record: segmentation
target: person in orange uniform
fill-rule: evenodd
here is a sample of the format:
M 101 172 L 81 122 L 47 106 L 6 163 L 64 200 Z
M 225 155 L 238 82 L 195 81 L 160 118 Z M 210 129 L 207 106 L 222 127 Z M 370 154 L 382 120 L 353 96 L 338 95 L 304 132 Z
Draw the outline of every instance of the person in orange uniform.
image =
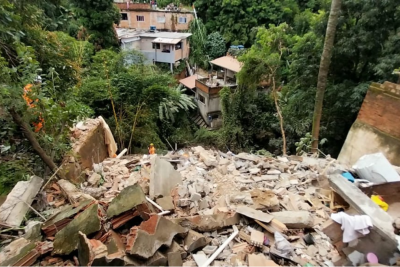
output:
M 151 143 L 149 148 L 148 148 L 150 156 L 151 155 L 152 155 L 156 153 L 156 150 L 153 144 L 154 143 Z
M 38 99 L 34 100 L 32 100 L 29 96 L 29 94 L 31 94 L 32 89 L 34 85 L 32 84 L 27 84 L 24 88 L 24 93 L 22 97 L 23 97 L 28 106 L 28 108 L 35 108 L 36 106 L 35 102 L 36 104 L 38 101 Z M 33 122 L 34 128 L 35 126 L 35 131 L 36 133 L 40 131 L 43 128 L 44 120 L 42 117 L 42 114 L 40 113 L 38 118 L 38 122 Z M 39 76 L 34 80 L 35 84 L 40 84 L 41 82 L 41 77 Z

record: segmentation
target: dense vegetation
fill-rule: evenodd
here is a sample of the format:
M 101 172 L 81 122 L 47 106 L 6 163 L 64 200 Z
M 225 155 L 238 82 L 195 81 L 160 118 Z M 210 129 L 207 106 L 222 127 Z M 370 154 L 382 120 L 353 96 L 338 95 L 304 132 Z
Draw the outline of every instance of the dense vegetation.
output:
M 228 50 L 245 64 L 238 76 L 240 84 L 235 92 L 225 89 L 220 92 L 224 118 L 223 127 L 217 131 L 198 130 L 190 121 L 190 113 L 194 106 L 192 100 L 178 86 L 172 75 L 153 65 L 145 65 L 142 55 L 134 51 L 127 53 L 120 52 L 113 25 L 120 18 L 111 0 L 34 0 L 30 1 L 0 0 L 0 117 L 2 127 L 0 133 L 0 194 L 8 191 L 16 181 L 31 174 L 44 175 L 55 169 L 47 169 L 44 158 L 28 137 L 36 139 L 43 153 L 57 164 L 69 148 L 69 128 L 76 122 L 86 117 L 102 115 L 113 129 L 119 147 L 129 147 L 131 152 L 143 152 L 151 141 L 161 150 L 176 142 L 181 146 L 198 143 L 236 151 L 251 150 L 260 153 L 283 153 L 282 133 L 286 133 L 287 153 L 295 153 L 296 149 L 307 151 L 311 142 L 310 135 L 319 66 L 330 7 L 330 0 L 263 0 L 213 0 L 198 0 L 194 2 L 200 20 L 191 23 L 189 31 L 192 32 L 190 64 L 208 70 L 208 61 L 225 54 L 230 45 L 245 44 L 246 50 Z M 348 131 L 356 116 L 370 82 L 397 81 L 398 77 L 391 73 L 400 66 L 400 7 L 396 1 L 342 0 L 323 108 L 320 137 L 321 150 L 336 157 Z M 32 84 L 31 98 L 38 100 L 33 108 L 28 108 L 22 97 L 24 85 Z M 41 115 L 45 121 L 43 129 L 35 134 L 32 125 Z M 42 84 L 33 84 L 38 74 L 42 77 Z M 21 122 L 28 125 L 28 130 L 21 131 Z M 186 0 L 182 4 L 191 5 L 192 1 Z

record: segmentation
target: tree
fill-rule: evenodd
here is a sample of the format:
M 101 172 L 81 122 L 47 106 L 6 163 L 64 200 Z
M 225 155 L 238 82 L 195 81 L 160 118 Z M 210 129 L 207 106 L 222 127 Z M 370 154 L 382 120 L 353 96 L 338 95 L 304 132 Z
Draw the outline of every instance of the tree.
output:
M 114 29 L 114 24 L 119 24 L 120 18 L 120 14 L 118 8 L 113 4 L 113 0 L 100 0 L 96 1 L 88 0 L 70 0 L 74 7 L 74 11 L 77 17 L 78 22 L 85 28 L 87 29 L 89 36 L 89 41 L 95 45 L 96 51 L 103 48 L 118 47 L 118 41 L 116 33 Z
M 213 32 L 207 36 L 207 39 L 205 43 L 205 50 L 206 52 L 209 56 L 210 60 L 223 56 L 226 52 L 226 46 L 225 42 L 223 38 L 219 32 Z
M 322 113 L 324 95 L 327 83 L 329 68 L 333 51 L 333 47 L 338 19 L 341 6 L 341 0 L 332 0 L 331 9 L 329 16 L 328 24 L 326 29 L 326 33 L 324 46 L 321 59 L 318 77 L 317 89 L 315 103 L 313 119 L 312 136 L 313 136 L 312 145 L 312 152 L 316 152 L 318 148 L 318 141 L 320 128 L 320 124 Z
M 279 96 L 278 87 L 281 88 L 282 84 L 281 79 L 285 70 L 284 59 L 283 61 L 284 55 L 288 53 L 288 46 L 291 45 L 291 36 L 288 35 L 289 27 L 286 23 L 284 23 L 278 26 L 270 25 L 268 29 L 263 28 L 259 28 L 256 39 L 256 43 L 244 55 L 239 58 L 244 64 L 243 68 L 238 74 L 239 84 L 248 87 L 257 87 L 262 82 L 267 82 L 271 88 L 276 110 L 280 124 L 280 129 L 283 141 L 282 148 L 283 155 L 287 155 L 286 148 L 286 140 L 283 117 L 278 101 Z

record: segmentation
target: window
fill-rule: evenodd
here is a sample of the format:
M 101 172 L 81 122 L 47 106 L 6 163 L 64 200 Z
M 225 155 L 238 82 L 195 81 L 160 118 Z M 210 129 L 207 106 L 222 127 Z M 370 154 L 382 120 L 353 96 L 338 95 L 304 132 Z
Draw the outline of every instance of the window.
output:
M 180 50 L 182 47 L 182 42 L 180 42 L 175 45 L 175 50 Z
M 158 43 L 152 43 L 153 50 L 154 49 L 160 49 L 160 44 Z
M 204 96 L 203 96 L 199 94 L 198 96 L 200 97 L 198 98 L 200 102 L 203 102 L 201 103 L 205 104 L 205 100 Z
M 121 20 L 128 20 L 128 14 L 126 13 L 121 13 Z
M 178 23 L 183 24 L 187 23 L 187 18 L 185 17 L 179 17 Z
M 137 16 L 137 21 L 144 21 L 144 16 L 141 16 L 137 15 L 136 18 Z
M 170 45 L 163 45 L 163 47 L 162 52 L 165 53 L 170 53 Z
M 166 18 L 163 16 L 157 16 L 157 22 L 160 23 L 165 23 L 166 22 Z

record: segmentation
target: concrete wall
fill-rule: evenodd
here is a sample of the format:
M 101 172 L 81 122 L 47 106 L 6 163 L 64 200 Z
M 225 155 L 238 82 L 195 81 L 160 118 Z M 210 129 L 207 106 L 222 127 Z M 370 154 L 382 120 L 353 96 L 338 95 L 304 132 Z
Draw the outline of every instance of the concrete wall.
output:
M 196 90 L 196 99 L 199 99 L 199 95 L 202 95 L 205 99 L 204 103 L 203 103 L 199 100 L 197 100 L 198 110 L 199 108 L 200 113 L 207 124 L 208 122 L 208 114 L 214 112 L 221 112 L 221 108 L 222 108 L 220 99 L 219 95 L 210 95 L 200 90 Z
M 372 83 L 368 91 L 358 115 L 357 119 L 350 129 L 345 142 L 338 157 L 339 162 L 350 165 L 354 164 L 362 155 L 374 153 L 382 152 L 393 165 L 400 165 L 400 126 L 398 122 L 400 117 L 400 85 L 386 82 L 383 84 Z
M 158 10 L 152 10 L 150 9 L 144 10 L 139 9 L 131 10 L 132 4 L 130 4 L 130 9 L 128 10 L 126 9 L 126 5 L 122 4 L 120 8 L 120 13 L 127 13 L 127 20 L 121 20 L 119 26 L 119 27 L 124 28 L 130 28 L 148 30 L 152 26 L 156 26 L 157 30 L 174 31 L 183 31 L 188 30 L 189 25 L 190 21 L 194 19 L 194 14 L 191 12 L 178 12 Z M 186 23 L 180 23 L 178 18 L 186 18 Z M 136 16 L 143 16 L 144 21 L 138 21 Z

